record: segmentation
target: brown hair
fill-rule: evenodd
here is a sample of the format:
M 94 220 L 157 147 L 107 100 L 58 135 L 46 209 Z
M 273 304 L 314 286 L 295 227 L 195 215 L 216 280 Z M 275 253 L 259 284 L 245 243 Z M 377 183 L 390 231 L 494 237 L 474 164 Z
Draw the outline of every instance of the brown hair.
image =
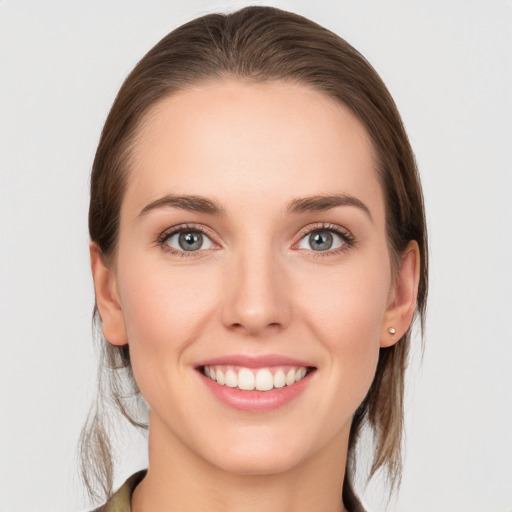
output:
M 363 56 L 337 35 L 301 16 L 269 7 L 248 7 L 228 15 L 212 14 L 188 22 L 167 35 L 146 54 L 126 79 L 115 100 L 103 129 L 92 169 L 89 226 L 91 240 L 97 243 L 105 259 L 115 255 L 119 227 L 120 208 L 129 170 L 128 161 L 136 132 L 145 115 L 158 101 L 181 89 L 228 76 L 257 81 L 284 80 L 308 85 L 348 106 L 366 127 L 377 153 L 379 178 L 385 195 L 387 234 L 391 257 L 396 269 L 400 254 L 411 239 L 418 242 L 421 259 L 420 280 L 416 311 L 423 327 L 427 290 L 427 241 L 422 193 L 413 153 L 396 106 L 381 79 Z M 375 448 L 370 477 L 380 468 L 385 469 L 393 488 L 399 481 L 401 474 L 401 446 L 403 423 L 404 376 L 410 342 L 410 330 L 390 348 L 381 348 L 376 375 L 367 396 L 354 415 L 351 429 L 344 494 L 351 492 L 351 482 L 355 469 L 355 446 L 363 426 L 368 423 L 374 434 Z M 98 398 L 82 434 L 81 447 L 83 473 L 90 493 L 97 496 L 94 482 L 99 482 L 106 495 L 112 491 L 113 473 L 107 407 L 112 404 L 134 425 L 144 427 L 143 413 L 133 411 L 142 403 L 131 369 L 128 347 L 111 346 L 100 334 L 102 357 L 100 369 Z M 94 324 L 99 331 L 102 325 L 95 307 Z

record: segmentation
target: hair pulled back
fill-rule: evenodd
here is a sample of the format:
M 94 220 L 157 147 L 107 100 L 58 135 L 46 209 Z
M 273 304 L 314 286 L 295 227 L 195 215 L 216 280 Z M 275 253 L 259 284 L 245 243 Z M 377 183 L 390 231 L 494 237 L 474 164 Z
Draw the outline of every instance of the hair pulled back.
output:
M 427 242 L 422 194 L 414 157 L 398 111 L 382 80 L 364 57 L 340 37 L 304 17 L 270 7 L 248 7 L 227 15 L 211 14 L 184 24 L 166 36 L 147 53 L 125 80 L 114 102 L 103 129 L 92 168 L 89 228 L 91 241 L 96 242 L 107 264 L 115 257 L 118 236 L 120 210 L 129 174 L 129 160 L 139 127 L 148 111 L 159 101 L 179 90 L 228 77 L 259 82 L 277 80 L 306 84 L 348 106 L 365 126 L 373 143 L 377 160 L 377 169 L 385 197 L 387 238 L 393 265 L 397 268 L 400 254 L 411 240 L 416 240 L 419 246 L 421 261 L 420 280 L 416 311 L 423 325 L 427 291 Z M 95 306 L 93 323 L 99 335 L 101 355 L 98 398 L 81 436 L 81 454 L 84 479 L 92 497 L 112 493 L 113 469 L 107 409 L 114 407 L 135 426 L 146 427 L 141 398 L 131 371 L 128 346 L 118 347 L 109 344 L 101 335 L 101 322 Z M 367 396 L 354 415 L 349 442 L 349 455 L 343 493 L 349 492 L 355 469 L 355 446 L 363 426 L 368 423 L 374 435 L 374 458 L 369 477 L 381 468 L 385 470 L 393 487 L 400 479 L 403 417 L 404 376 L 411 336 L 410 329 L 398 342 L 389 348 L 381 348 L 375 377 Z

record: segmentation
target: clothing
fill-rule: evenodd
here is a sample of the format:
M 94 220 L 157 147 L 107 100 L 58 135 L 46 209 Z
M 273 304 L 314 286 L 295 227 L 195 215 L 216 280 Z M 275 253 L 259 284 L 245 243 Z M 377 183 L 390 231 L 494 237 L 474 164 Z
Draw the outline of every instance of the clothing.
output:
M 146 475 L 146 469 L 133 474 L 116 493 L 112 497 L 106 504 L 94 510 L 93 512 L 131 512 L 131 498 L 136 487 Z M 346 486 L 344 490 L 344 498 L 345 506 L 349 512 L 365 512 L 365 511 L 360 502 L 349 486 Z
M 93 512 L 131 512 L 131 497 L 136 487 L 146 475 L 146 470 L 142 470 L 131 476 L 123 485 L 109 500 L 106 504 L 94 510 Z

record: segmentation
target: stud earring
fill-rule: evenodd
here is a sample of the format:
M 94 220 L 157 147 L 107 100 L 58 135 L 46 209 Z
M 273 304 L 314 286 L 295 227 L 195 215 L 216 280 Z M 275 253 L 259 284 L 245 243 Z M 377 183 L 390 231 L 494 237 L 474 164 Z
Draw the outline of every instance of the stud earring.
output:
M 389 329 L 388 327 L 388 332 L 392 335 L 394 335 L 396 332 L 395 328 L 391 327 Z

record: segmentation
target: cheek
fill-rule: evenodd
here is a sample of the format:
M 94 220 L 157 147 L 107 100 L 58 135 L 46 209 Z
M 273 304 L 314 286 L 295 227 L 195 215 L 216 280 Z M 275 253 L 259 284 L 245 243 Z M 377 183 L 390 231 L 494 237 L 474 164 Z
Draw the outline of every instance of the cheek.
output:
M 134 366 L 160 368 L 169 370 L 171 366 L 178 366 L 179 360 L 185 350 L 205 327 L 211 316 L 212 304 L 217 304 L 216 295 L 218 278 L 207 269 L 202 272 L 188 272 L 186 268 L 176 268 L 163 261 L 157 261 L 144 255 L 132 255 L 124 257 L 120 253 L 118 269 L 118 280 L 121 285 L 119 290 L 132 359 Z
M 358 333 L 357 338 L 364 338 L 370 341 L 375 341 L 375 335 L 380 336 L 380 328 L 388 302 L 391 280 L 390 265 L 376 258 L 374 264 L 346 266 L 317 270 L 308 281 L 304 279 L 300 295 L 302 299 L 302 307 L 304 314 L 312 313 L 308 316 L 313 325 L 328 332 L 339 334 L 343 341 L 350 342 L 345 336 L 351 333 L 352 337 Z
M 391 281 L 390 266 L 379 257 L 371 264 L 341 267 L 334 272 L 332 268 L 325 272 L 316 272 L 314 280 L 298 294 L 302 299 L 302 315 L 317 339 L 321 341 L 326 352 L 332 370 L 333 386 L 343 386 L 351 397 L 357 407 L 366 394 L 373 379 L 378 361 L 382 326 L 387 306 Z
M 156 261 L 142 255 L 131 255 L 125 258 L 120 253 L 118 270 L 119 282 L 123 284 L 119 289 L 130 349 L 130 356 L 135 380 L 143 396 L 151 409 L 161 411 L 172 410 L 176 421 L 185 421 L 181 415 L 182 406 L 180 394 L 176 394 L 176 389 L 187 389 L 189 381 L 192 377 L 191 372 L 185 371 L 196 340 L 205 329 L 212 315 L 212 304 L 218 303 L 218 299 L 215 295 L 218 288 L 211 272 L 188 272 L 186 268 L 178 269 L 174 268 L 164 261 Z

